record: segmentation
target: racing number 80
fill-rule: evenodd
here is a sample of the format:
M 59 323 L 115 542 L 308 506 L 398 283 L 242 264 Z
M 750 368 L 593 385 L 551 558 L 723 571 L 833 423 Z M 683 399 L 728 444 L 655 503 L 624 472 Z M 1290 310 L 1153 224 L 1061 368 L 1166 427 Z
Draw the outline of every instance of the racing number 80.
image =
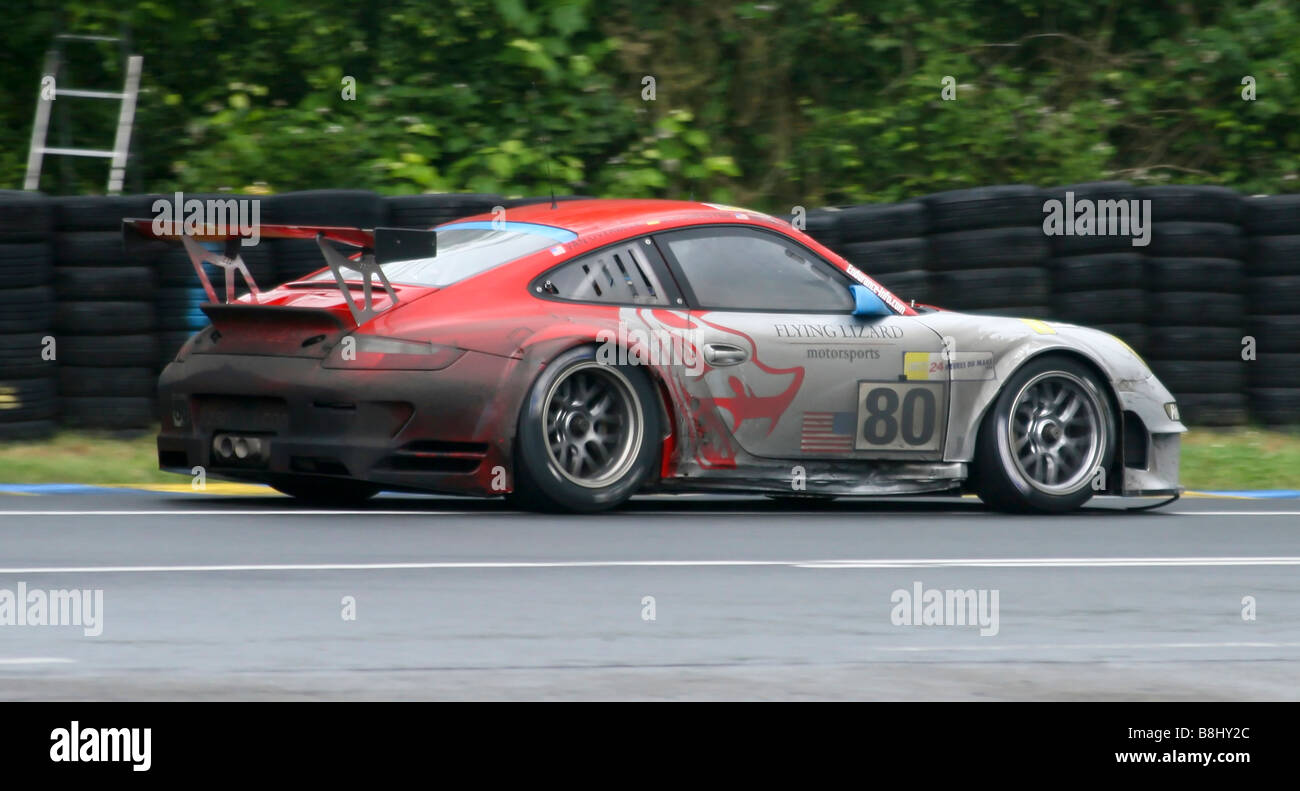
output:
M 860 442 L 874 447 L 898 445 L 900 438 L 904 448 L 916 448 L 929 444 L 934 439 L 938 421 L 939 403 L 933 388 L 922 386 L 910 386 L 901 397 L 897 388 L 889 386 L 877 386 L 869 390 L 860 402 L 861 416 L 861 431 Z

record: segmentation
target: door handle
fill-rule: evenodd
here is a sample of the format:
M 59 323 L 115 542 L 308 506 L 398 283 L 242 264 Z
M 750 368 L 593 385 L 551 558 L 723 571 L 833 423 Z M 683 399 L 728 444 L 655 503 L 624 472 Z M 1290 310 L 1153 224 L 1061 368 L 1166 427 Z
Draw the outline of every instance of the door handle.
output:
M 714 366 L 725 366 L 734 365 L 744 362 L 749 356 L 743 348 L 728 344 L 707 343 L 703 346 L 705 362 Z

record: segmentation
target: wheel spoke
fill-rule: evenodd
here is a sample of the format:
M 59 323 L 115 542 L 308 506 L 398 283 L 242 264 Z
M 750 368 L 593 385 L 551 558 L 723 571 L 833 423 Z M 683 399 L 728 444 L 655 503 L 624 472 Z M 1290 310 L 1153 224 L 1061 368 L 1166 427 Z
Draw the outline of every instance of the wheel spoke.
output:
M 605 415 L 612 405 L 613 401 L 613 394 L 606 390 L 602 390 L 598 394 L 594 402 L 589 406 L 589 413 L 594 419 Z
M 569 471 L 575 475 L 581 475 L 583 464 L 587 461 L 587 457 L 585 453 L 577 443 L 568 445 L 569 459 Z
M 1057 460 L 1055 456 L 1048 454 L 1043 456 L 1043 460 L 1045 469 L 1045 481 L 1050 484 L 1057 483 L 1059 471 Z
M 1059 414 L 1061 405 L 1072 395 L 1063 385 L 1059 385 L 1055 395 L 1051 400 L 1049 407 L 1049 413 Z
M 610 457 L 610 452 L 599 440 L 588 440 L 584 445 L 584 450 L 595 465 L 599 466 L 607 463 Z
M 1072 421 L 1082 404 L 1080 397 L 1076 394 L 1071 393 L 1063 409 L 1057 413 L 1062 424 L 1068 424 Z

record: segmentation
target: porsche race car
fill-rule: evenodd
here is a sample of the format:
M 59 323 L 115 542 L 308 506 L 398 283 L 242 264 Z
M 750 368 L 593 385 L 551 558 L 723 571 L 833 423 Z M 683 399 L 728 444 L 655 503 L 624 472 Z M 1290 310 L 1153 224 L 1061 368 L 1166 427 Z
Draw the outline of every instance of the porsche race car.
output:
M 260 236 L 316 238 L 326 266 L 313 274 L 262 292 L 247 274 L 235 235 L 160 234 L 149 219 L 124 221 L 128 245 L 163 240 L 185 244 L 210 300 L 202 307 L 212 324 L 189 340 L 160 376 L 159 464 L 163 470 L 266 483 L 295 497 L 326 503 L 358 501 L 385 490 L 507 497 L 527 508 L 589 512 L 610 509 L 643 492 L 725 492 L 808 498 L 974 492 L 992 507 L 1009 511 L 1062 512 L 1077 508 L 1096 494 L 1177 497 L 1181 425 L 1175 399 L 1131 348 L 1109 333 L 1058 322 L 965 314 L 904 302 L 839 255 L 786 222 L 754 211 L 705 203 L 649 200 L 583 200 L 527 206 L 423 229 L 260 226 Z

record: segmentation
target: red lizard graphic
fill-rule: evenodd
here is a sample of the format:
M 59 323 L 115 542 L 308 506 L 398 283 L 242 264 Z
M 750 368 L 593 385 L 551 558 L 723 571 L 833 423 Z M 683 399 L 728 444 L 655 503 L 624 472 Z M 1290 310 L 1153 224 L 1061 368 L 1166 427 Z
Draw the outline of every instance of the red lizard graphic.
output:
M 674 392 L 686 395 L 685 403 L 694 402 L 689 424 L 700 428 L 695 454 L 697 462 L 706 467 L 733 467 L 736 448 L 732 438 L 745 421 L 767 419 L 769 436 L 796 396 L 805 376 L 804 367 L 781 369 L 767 365 L 758 358 L 756 341 L 744 332 L 705 320 L 697 316 L 684 316 L 671 311 L 649 310 L 650 316 L 658 326 L 683 331 L 684 344 L 691 344 L 690 331 L 699 323 L 744 339 L 750 347 L 750 359 L 761 372 L 774 376 L 791 375 L 790 383 L 777 395 L 759 396 L 737 376 L 728 376 L 727 383 L 731 396 L 715 396 L 705 392 L 696 397 L 671 377 L 666 378 Z M 698 381 L 715 368 L 704 364 Z M 723 424 L 722 411 L 730 418 L 730 427 Z M 648 324 L 645 313 L 638 310 L 639 319 Z M 697 354 L 701 351 L 690 345 L 691 351 Z
M 731 333 L 745 339 L 751 350 L 750 360 L 764 373 L 775 376 L 792 375 L 791 383 L 780 393 L 770 396 L 758 396 L 736 376 L 730 376 L 727 381 L 733 397 L 711 397 L 704 402 L 727 411 L 732 417 L 731 429 L 734 434 L 744 421 L 754 419 L 769 419 L 767 434 L 771 434 L 780 418 L 794 400 L 805 376 L 805 370 L 802 366 L 783 369 L 774 368 L 762 362 L 758 355 L 757 344 L 749 335 L 738 330 L 713 323 L 699 317 L 692 317 L 715 329 Z

